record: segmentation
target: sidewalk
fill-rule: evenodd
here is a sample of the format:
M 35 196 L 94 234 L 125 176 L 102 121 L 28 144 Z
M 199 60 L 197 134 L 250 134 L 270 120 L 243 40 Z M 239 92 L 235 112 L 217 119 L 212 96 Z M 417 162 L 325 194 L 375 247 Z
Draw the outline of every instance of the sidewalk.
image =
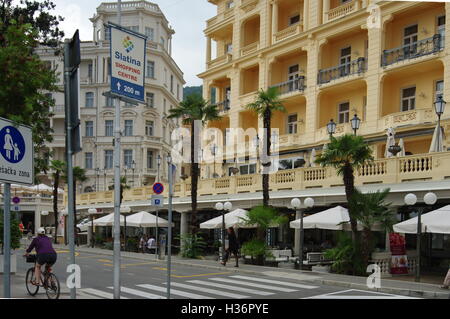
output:
M 251 265 L 240 263 L 239 268 L 235 267 L 232 259 L 229 265 L 225 267 L 213 260 L 201 260 L 187 259 L 176 256 L 172 256 L 171 260 L 173 265 L 180 265 L 194 267 L 201 267 L 223 271 L 225 269 L 231 272 L 237 272 L 288 279 L 292 279 L 308 281 L 318 284 L 336 286 L 352 289 L 357 289 L 374 291 L 393 294 L 404 295 L 414 297 L 429 298 L 450 299 L 450 291 L 439 288 L 440 285 L 435 284 L 421 283 L 406 281 L 404 277 L 401 279 L 381 279 L 381 288 L 369 289 L 366 284 L 367 277 L 362 277 L 323 273 L 290 269 L 260 266 Z M 140 260 L 153 261 L 162 265 L 167 264 L 167 259 L 163 260 L 157 260 L 155 255 L 129 252 L 121 252 L 121 256 Z M 84 247 L 77 247 L 75 251 L 88 253 L 112 256 L 114 251 L 104 249 Z M 68 250 L 68 246 L 59 245 L 55 245 L 56 249 Z

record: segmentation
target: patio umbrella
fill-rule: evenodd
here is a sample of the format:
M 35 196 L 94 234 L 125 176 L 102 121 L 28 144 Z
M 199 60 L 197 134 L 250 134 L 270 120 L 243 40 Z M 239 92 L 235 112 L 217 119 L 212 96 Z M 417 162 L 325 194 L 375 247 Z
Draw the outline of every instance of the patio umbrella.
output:
M 421 216 L 422 232 L 435 233 L 446 234 L 450 234 L 450 205 L 441 208 L 427 213 Z M 397 224 L 393 226 L 395 232 L 402 233 L 417 234 L 417 223 L 418 217 L 415 217 Z
M 404 157 L 406 153 L 405 151 L 405 147 L 403 138 L 402 137 L 399 141 L 399 146 L 401 147 L 401 151 L 397 154 L 397 157 Z
M 316 159 L 316 150 L 314 149 L 312 149 L 310 156 L 310 167 L 315 167 L 316 165 L 315 161 Z
M 131 215 L 126 219 L 127 223 L 127 226 L 134 227 L 157 227 L 155 226 L 162 227 L 168 227 L 170 223 L 166 220 L 155 216 L 145 211 L 141 211 L 141 212 Z M 174 226 L 173 222 L 171 226 Z
M 438 124 L 435 128 L 432 139 L 429 151 L 430 153 L 435 152 L 442 152 L 444 151 L 443 138 L 443 130 L 442 126 L 439 130 Z
M 387 129 L 387 139 L 385 153 L 385 158 L 393 157 L 394 155 L 390 152 L 389 151 L 389 147 L 395 145 L 395 132 L 393 128 L 391 127 Z
M 247 213 L 249 212 L 239 208 L 224 215 L 225 217 L 225 228 L 231 227 L 248 228 L 256 228 L 256 226 L 245 226 L 243 220 L 240 218 L 248 218 Z M 200 224 L 200 229 L 218 229 L 222 228 L 222 215 L 207 221 Z
M 337 206 L 326 210 L 303 218 L 303 229 L 313 229 L 340 230 L 351 230 L 349 213 L 347 209 L 341 206 Z M 290 222 L 290 228 L 300 229 L 300 219 Z M 363 229 L 362 225 L 358 223 L 358 231 Z M 381 228 L 374 226 L 371 230 L 380 230 Z
M 105 216 L 97 219 L 93 221 L 94 226 L 113 226 L 114 224 L 114 213 L 112 213 L 110 214 Z M 120 215 L 120 223 L 122 227 L 124 224 L 124 216 L 122 215 Z

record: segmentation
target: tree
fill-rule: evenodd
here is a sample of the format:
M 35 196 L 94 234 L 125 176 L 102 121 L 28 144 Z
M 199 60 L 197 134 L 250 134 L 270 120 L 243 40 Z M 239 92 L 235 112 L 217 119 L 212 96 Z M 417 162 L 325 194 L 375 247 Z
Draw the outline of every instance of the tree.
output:
M 127 190 L 132 188 L 127 184 L 127 180 L 126 177 L 121 177 L 120 180 L 120 206 L 121 206 L 123 199 L 123 191 L 126 190 Z M 109 185 L 109 190 L 114 190 L 114 178 L 112 181 L 113 184 L 110 187 Z
M 211 105 L 198 94 L 190 94 L 184 101 L 180 103 L 178 107 L 170 109 L 168 118 L 182 118 L 182 125 L 189 125 L 191 130 L 191 148 L 190 152 L 191 162 L 191 206 L 192 210 L 191 219 L 191 231 L 194 235 L 197 231 L 197 197 L 198 181 L 200 173 L 198 159 L 195 155 L 198 154 L 198 150 L 195 150 L 195 145 L 201 145 L 200 140 L 200 136 L 197 136 L 195 126 L 201 123 L 202 127 L 209 121 L 215 121 L 221 119 L 219 115 L 219 111 L 216 105 Z
M 22 233 L 19 227 L 19 225 L 20 221 L 16 218 L 16 214 L 13 212 L 11 212 L 11 226 L 10 224 L 11 240 L 10 244 L 11 249 L 16 249 L 20 248 L 20 240 L 22 236 Z M 3 255 L 4 244 L 3 239 L 4 241 L 4 217 L 3 215 L 4 211 L 0 209 L 0 238 L 1 252 Z
M 279 98 L 279 92 L 277 88 L 270 88 L 266 91 L 260 90 L 257 96 L 256 101 L 247 105 L 246 108 L 255 112 L 258 116 L 262 118 L 264 130 L 265 130 L 263 138 L 263 147 L 264 153 L 269 161 L 261 163 L 263 167 L 268 167 L 271 165 L 270 158 L 271 136 L 271 120 L 273 112 L 277 111 L 286 112 L 286 110 Z M 263 196 L 263 206 L 269 206 L 269 175 L 265 172 L 263 172 L 262 180 Z
M 58 226 L 58 191 L 61 178 L 62 174 L 65 172 L 66 168 L 66 163 L 62 161 L 58 160 L 52 160 L 50 164 L 50 169 L 52 170 L 53 188 L 53 205 L 54 219 L 55 235 L 54 242 L 57 243 L 57 235 L 56 237 Z
M 265 247 L 265 242 L 267 230 L 270 227 L 281 225 L 287 222 L 288 218 L 284 216 L 279 215 L 277 211 L 273 208 L 268 206 L 258 206 L 250 210 L 247 214 L 247 218 L 242 218 L 245 225 L 257 225 L 257 231 L 256 240 L 253 240 L 250 245 L 257 247 L 261 250 L 260 247 Z M 257 263 L 261 265 L 263 264 L 263 259 L 264 255 L 258 253 Z
M 387 189 L 365 194 L 356 189 L 355 190 L 349 204 L 354 213 L 354 217 L 363 228 L 362 233 L 361 247 L 362 263 L 365 269 L 367 267 L 372 249 L 372 228 L 375 226 L 379 226 L 387 231 L 391 231 L 392 227 L 395 222 L 390 208 L 390 203 L 386 203 L 385 200 L 391 189 Z
M 337 138 L 331 137 L 331 141 L 323 152 L 316 158 L 316 163 L 324 167 L 329 166 L 335 168 L 337 172 L 337 174 L 343 177 L 347 202 L 350 203 L 352 197 L 355 191 L 354 180 L 354 170 L 359 168 L 368 162 L 373 161 L 372 150 L 362 137 L 349 134 L 347 134 Z M 353 207 L 349 207 L 349 214 L 352 233 L 352 239 L 357 250 L 359 246 L 359 242 L 357 226 L 357 221 L 355 217 L 357 213 Z M 356 259 L 354 264 L 357 264 Z

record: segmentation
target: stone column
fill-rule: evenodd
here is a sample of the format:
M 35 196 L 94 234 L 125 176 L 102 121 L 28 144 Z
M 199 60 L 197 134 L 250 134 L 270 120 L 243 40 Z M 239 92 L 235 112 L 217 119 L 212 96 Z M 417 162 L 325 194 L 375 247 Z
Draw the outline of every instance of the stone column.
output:
M 322 23 L 326 23 L 328 20 L 328 12 L 330 9 L 330 0 L 323 0 L 323 16 Z
M 208 64 L 211 60 L 211 37 L 207 36 L 206 55 L 206 66 L 208 69 Z
M 274 41 L 274 37 L 275 35 L 278 31 L 278 5 L 277 1 L 274 1 L 272 4 L 272 44 Z
M 41 228 L 41 195 L 39 194 L 38 193 L 35 197 L 36 208 L 35 212 L 34 223 L 34 233 L 37 234 L 37 231 L 40 226 Z
M 303 0 L 303 31 L 304 31 L 308 30 L 309 16 L 309 0 Z

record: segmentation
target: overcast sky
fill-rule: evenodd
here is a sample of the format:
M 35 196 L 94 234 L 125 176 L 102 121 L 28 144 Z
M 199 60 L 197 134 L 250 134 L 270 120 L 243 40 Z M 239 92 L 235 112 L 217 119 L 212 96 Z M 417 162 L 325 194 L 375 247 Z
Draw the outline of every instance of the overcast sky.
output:
M 197 85 L 201 85 L 202 82 L 196 75 L 204 71 L 205 67 L 205 49 L 206 43 L 203 32 L 206 25 L 206 20 L 216 15 L 216 7 L 205 0 L 157 0 L 152 2 L 158 4 L 176 33 L 173 38 L 172 51 L 173 57 L 176 62 L 184 73 L 184 77 L 187 86 Z M 103 2 L 118 2 L 116 1 L 86 0 L 53 0 L 57 7 L 55 12 L 64 17 L 65 21 L 62 23 L 62 27 L 65 32 L 67 37 L 71 37 L 77 28 L 80 30 L 80 36 L 82 41 L 87 41 L 92 40 L 92 24 L 89 20 L 94 14 L 98 6 Z

